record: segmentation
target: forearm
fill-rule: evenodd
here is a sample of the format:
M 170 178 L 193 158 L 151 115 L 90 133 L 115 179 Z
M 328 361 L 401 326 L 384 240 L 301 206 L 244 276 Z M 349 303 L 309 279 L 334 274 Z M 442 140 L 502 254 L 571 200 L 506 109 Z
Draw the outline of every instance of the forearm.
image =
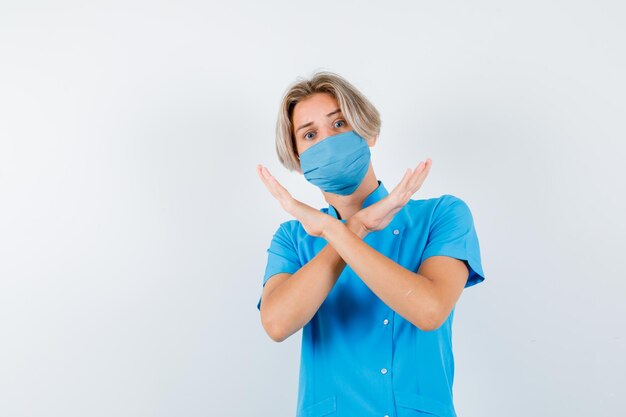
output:
M 432 282 L 427 278 L 405 268 L 379 252 L 357 237 L 340 222 L 336 221 L 331 223 L 325 230 L 322 237 L 327 240 L 337 253 L 375 294 L 390 308 L 421 329 L 429 329 L 436 315 L 436 307 Z
M 306 325 L 315 314 L 332 289 L 345 267 L 346 263 L 331 244 L 326 244 L 320 252 L 268 295 L 265 308 L 270 320 L 279 328 L 280 340 L 284 340 Z M 355 222 L 348 220 L 342 227 L 359 242 L 368 234 Z

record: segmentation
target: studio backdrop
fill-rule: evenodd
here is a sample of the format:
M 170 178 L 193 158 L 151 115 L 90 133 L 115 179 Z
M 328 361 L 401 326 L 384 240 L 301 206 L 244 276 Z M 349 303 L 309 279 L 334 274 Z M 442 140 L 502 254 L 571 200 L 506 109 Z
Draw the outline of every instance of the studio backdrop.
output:
M 281 97 L 289 84 L 318 70 L 334 71 L 353 83 L 380 111 L 383 128 L 370 154 L 378 176 L 390 191 L 408 169 L 430 156 L 433 168 L 414 200 L 456 195 L 470 206 L 478 236 L 486 281 L 464 290 L 457 304 L 454 321 L 454 399 L 458 417 L 613 416 L 624 412 L 626 323 L 624 266 L 626 198 L 624 194 L 626 61 L 625 5 L 616 1 L 437 2 L 161 1 L 3 1 L 0 5 L 0 416 L 15 417 L 106 417 L 295 416 L 302 332 L 277 343 L 264 331 L 257 308 L 270 240 L 279 224 L 292 218 L 266 190 L 255 169 L 263 163 L 296 198 L 318 209 L 328 205 L 317 188 L 278 162 L 275 129 Z

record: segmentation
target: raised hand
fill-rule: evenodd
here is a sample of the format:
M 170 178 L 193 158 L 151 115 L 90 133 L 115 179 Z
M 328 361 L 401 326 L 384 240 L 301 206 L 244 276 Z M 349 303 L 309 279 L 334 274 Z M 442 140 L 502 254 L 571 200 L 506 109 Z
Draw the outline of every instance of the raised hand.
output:
M 384 229 L 391 221 L 397 212 L 401 210 L 423 183 L 429 172 L 432 162 L 431 158 L 427 158 L 425 162 L 420 162 L 414 171 L 409 168 L 400 182 L 386 197 L 371 205 L 355 213 L 349 221 L 352 222 L 358 222 L 363 229 L 368 232 Z
M 258 164 L 256 169 L 259 176 L 269 191 L 279 202 L 284 210 L 300 221 L 307 234 L 314 236 L 321 236 L 324 229 L 331 222 L 335 219 L 331 216 L 316 209 L 294 198 L 287 189 L 282 186 L 274 176 L 270 173 L 268 169 L 260 164 Z

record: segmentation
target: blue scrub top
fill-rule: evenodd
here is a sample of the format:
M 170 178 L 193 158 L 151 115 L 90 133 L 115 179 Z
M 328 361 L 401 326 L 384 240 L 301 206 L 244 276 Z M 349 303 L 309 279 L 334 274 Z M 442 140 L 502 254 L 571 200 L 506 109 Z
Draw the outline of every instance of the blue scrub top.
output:
M 347 264 L 333 288 L 311 320 L 303 327 L 296 417 L 336 416 L 341 417 L 403 417 L 429 415 L 444 417 L 456 417 L 453 398 L 454 359 L 452 349 L 452 325 L 454 310 L 437 330 L 422 331 L 382 302 Z M 469 273 L 465 288 L 484 281 L 478 240 L 469 206 L 461 199 L 448 193 L 437 198 L 410 200 L 396 215 L 385 229 L 369 233 L 364 239 L 367 244 L 411 271 L 417 272 L 424 259 L 437 254 L 462 259 L 468 267 Z M 270 243 L 263 285 L 275 274 L 282 272 L 294 273 L 316 255 L 328 243 L 322 238 L 308 235 L 298 220 L 289 220 L 280 224 Z M 363 207 L 367 207 L 389 194 L 380 179 L 377 188 L 365 198 Z M 319 210 L 338 219 L 336 209 L 330 205 Z

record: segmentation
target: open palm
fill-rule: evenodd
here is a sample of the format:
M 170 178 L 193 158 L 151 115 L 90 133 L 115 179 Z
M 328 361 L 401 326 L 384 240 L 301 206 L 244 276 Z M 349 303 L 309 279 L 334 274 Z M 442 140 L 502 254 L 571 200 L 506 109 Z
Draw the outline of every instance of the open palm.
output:
M 384 229 L 391 221 L 397 212 L 403 208 L 413 195 L 422 185 L 430 170 L 432 163 L 431 159 L 427 158 L 426 162 L 420 162 L 414 171 L 408 169 L 402 179 L 390 193 L 384 198 L 354 214 L 355 220 L 359 221 L 365 230 L 369 232 Z
M 282 186 L 275 177 L 271 174 L 267 168 L 259 164 L 257 167 L 257 173 L 269 191 L 279 202 L 284 210 L 300 221 L 305 231 L 312 236 L 321 236 L 324 229 L 333 218 L 329 215 L 318 210 L 294 198 L 285 187 Z

